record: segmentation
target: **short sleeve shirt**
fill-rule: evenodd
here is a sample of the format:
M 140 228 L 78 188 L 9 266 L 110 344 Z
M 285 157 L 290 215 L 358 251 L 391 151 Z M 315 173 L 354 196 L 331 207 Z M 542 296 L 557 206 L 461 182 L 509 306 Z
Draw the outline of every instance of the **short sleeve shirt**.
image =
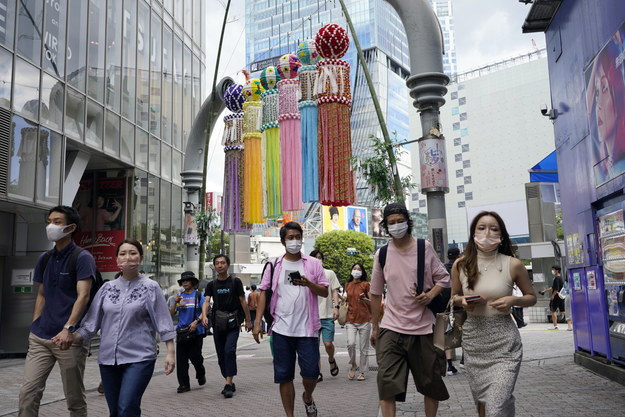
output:
M 60 252 L 53 248 L 44 271 L 42 264 L 42 259 L 45 253 L 40 256 L 35 268 L 33 281 L 39 283 L 43 283 L 45 303 L 41 315 L 32 323 L 31 332 L 44 339 L 50 339 L 58 334 L 63 328 L 70 316 L 77 297 L 77 282 L 86 279 L 94 279 L 96 268 L 94 258 L 87 250 L 83 250 L 78 256 L 76 263 L 76 272 L 74 280 L 69 270 L 70 259 L 76 244 L 72 242 Z
M 236 277 L 230 276 L 224 280 L 215 279 L 209 282 L 205 290 L 205 297 L 213 297 L 213 307 L 222 311 L 237 311 L 241 310 L 241 303 L 239 297 L 244 295 L 244 289 L 241 280 Z
M 348 309 L 347 322 L 351 323 L 360 324 L 369 322 L 371 319 L 370 309 L 368 304 L 360 301 L 363 297 L 369 299 L 370 283 L 365 281 L 357 282 L 352 281 L 346 284 L 346 288 L 349 308 Z
M 340 288 L 340 284 L 336 275 L 334 271 L 328 269 L 324 269 L 325 274 L 330 286 L 328 288 L 329 293 L 327 297 L 318 297 L 318 303 L 319 313 L 320 319 L 333 318 L 334 310 L 332 291 L 336 289 Z

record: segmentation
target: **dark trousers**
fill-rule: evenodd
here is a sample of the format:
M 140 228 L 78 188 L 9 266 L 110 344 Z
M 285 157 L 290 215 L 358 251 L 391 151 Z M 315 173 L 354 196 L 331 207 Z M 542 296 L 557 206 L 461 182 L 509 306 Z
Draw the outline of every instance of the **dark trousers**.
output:
M 117 365 L 100 365 L 100 370 L 102 381 L 105 391 L 105 396 L 109 409 L 110 417 L 116 417 L 141 416 L 141 399 L 153 374 L 155 364 L 155 360 L 148 360 L 140 362 Z
M 525 326 L 525 323 L 523 319 L 523 308 L 521 307 L 513 307 L 512 310 L 512 315 L 518 327 L 520 328 Z
M 189 343 L 177 344 L 176 347 L 176 359 L 177 377 L 179 385 L 183 386 L 190 387 L 189 368 L 189 360 L 193 365 L 196 372 L 196 379 L 199 379 L 205 376 L 205 368 L 203 364 L 204 359 L 202 355 L 203 337 L 197 337 Z
M 226 331 L 216 331 L 213 327 L 213 337 L 219 365 L 221 373 L 224 378 L 237 375 L 236 351 L 239 334 L 239 327 Z

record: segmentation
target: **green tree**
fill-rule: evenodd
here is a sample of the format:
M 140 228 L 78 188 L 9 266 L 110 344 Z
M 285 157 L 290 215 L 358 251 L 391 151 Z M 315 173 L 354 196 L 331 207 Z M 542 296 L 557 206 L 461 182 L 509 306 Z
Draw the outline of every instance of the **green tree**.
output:
M 347 281 L 350 274 L 352 265 L 357 262 L 362 263 L 370 277 L 373 264 L 373 258 L 374 248 L 373 239 L 367 234 L 350 230 L 344 231 L 337 230 L 325 233 L 318 237 L 315 242 L 315 249 L 320 250 L 324 255 L 324 267 L 334 271 L 342 284 Z M 355 248 L 356 254 L 348 254 L 348 248 Z
M 208 236 L 207 243 L 207 253 L 208 257 L 207 261 L 211 261 L 214 256 L 221 253 L 221 231 L 217 229 L 212 235 Z M 224 233 L 224 253 L 227 254 L 229 253 L 229 240 L 230 236 L 228 233 Z
M 383 205 L 395 201 L 399 201 L 403 202 L 403 193 L 400 200 L 394 189 L 394 168 L 390 162 L 388 156 L 388 152 L 393 152 L 398 161 L 403 153 L 407 152 L 397 144 L 391 145 L 380 139 L 372 135 L 370 136 L 371 146 L 365 156 L 353 156 L 352 159 L 353 166 L 363 174 L 368 185 L 371 187 L 375 201 Z M 408 175 L 399 179 L 401 186 L 404 192 L 416 186 L 412 181 L 412 176 Z

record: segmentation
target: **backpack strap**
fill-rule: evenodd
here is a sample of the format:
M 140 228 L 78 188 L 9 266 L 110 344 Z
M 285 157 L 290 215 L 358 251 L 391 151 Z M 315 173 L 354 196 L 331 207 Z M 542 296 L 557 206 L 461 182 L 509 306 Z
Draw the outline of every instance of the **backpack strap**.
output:
M 380 248 L 378 255 L 378 261 L 382 270 L 383 270 L 386 262 L 387 253 L 388 249 L 388 243 Z
M 424 282 L 425 256 L 425 239 L 417 239 L 417 294 L 421 294 L 423 292 Z
M 68 266 L 68 272 L 73 281 L 76 281 L 77 275 L 76 264 L 77 266 L 77 260 L 80 254 L 83 250 L 85 249 L 79 246 L 77 244 L 70 255 Z M 41 259 L 41 268 L 42 274 L 44 273 L 49 261 L 51 256 L 55 249 L 54 248 L 45 252 L 45 253 Z

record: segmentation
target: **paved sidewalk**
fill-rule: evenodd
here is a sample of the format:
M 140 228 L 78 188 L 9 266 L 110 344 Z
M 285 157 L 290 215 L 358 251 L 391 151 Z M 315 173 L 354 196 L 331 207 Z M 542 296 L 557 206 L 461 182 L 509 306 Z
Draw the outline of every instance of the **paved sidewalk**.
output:
M 524 344 L 524 360 L 515 392 L 518 416 L 617 417 L 625 414 L 625 387 L 592 373 L 573 363 L 573 332 L 546 330 L 548 323 L 530 325 L 521 330 Z M 279 396 L 278 387 L 274 384 L 268 339 L 257 346 L 249 334 L 242 334 L 239 340 L 239 375 L 235 380 L 237 391 L 233 399 L 224 399 L 220 392 L 224 383 L 219 373 L 211 337 L 206 339 L 204 348 L 207 370 L 207 384 L 201 388 L 192 382 L 192 391 L 184 394 L 176 394 L 177 383 L 175 374 L 165 376 L 162 372 L 162 353 L 157 366 L 158 371 L 153 378 L 143 398 L 142 407 L 144 416 L 169 416 L 176 415 L 212 417 L 271 416 L 284 415 Z M 346 380 L 347 360 L 345 331 L 337 326 L 337 362 L 340 368 L 339 377 L 331 378 L 325 352 L 322 348 L 322 370 L 325 380 L 318 385 L 314 396 L 321 416 L 357 417 L 378 416 L 375 357 L 371 356 L 368 380 L 361 382 Z M 17 396 L 23 372 L 23 360 L 0 360 L 0 415 L 16 416 Z M 466 377 L 461 370 L 461 374 L 444 378 L 452 398 L 440 405 L 438 416 L 476 416 Z M 68 416 L 57 369 L 51 373 L 41 410 L 41 416 Z M 85 380 L 88 391 L 89 416 L 105 416 L 109 413 L 104 398 L 94 390 L 100 381 L 95 358 L 88 358 Z M 398 416 L 423 416 L 423 402 L 410 381 L 407 402 L 398 404 Z M 296 382 L 296 416 L 305 415 L 300 397 L 303 390 L 298 376 Z

